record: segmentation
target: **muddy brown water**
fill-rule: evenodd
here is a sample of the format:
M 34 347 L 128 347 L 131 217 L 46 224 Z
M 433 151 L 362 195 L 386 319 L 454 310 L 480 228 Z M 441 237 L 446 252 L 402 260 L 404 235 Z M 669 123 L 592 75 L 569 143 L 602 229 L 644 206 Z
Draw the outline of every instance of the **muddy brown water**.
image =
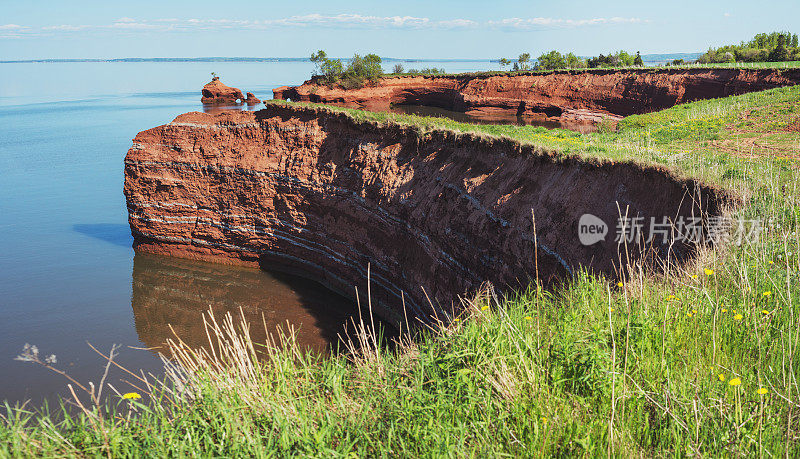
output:
M 304 350 L 326 353 L 336 348 L 353 328 L 351 318 L 358 320 L 358 310 L 354 302 L 323 288 L 314 281 L 293 275 L 250 268 L 222 265 L 138 252 L 133 260 L 131 305 L 138 338 L 151 350 L 164 352 L 166 340 L 178 336 L 192 348 L 209 347 L 203 318 L 211 311 L 219 322 L 226 314 L 231 314 L 237 325 L 242 317 L 250 326 L 251 337 L 255 343 L 266 343 L 268 333 L 276 336 L 293 331 L 298 346 Z

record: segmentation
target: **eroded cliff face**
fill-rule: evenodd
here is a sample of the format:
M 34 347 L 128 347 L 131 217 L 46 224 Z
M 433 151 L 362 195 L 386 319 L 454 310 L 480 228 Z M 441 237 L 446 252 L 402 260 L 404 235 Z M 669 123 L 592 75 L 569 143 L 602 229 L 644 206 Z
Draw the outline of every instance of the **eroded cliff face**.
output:
M 342 113 L 273 104 L 258 112 L 186 113 L 168 124 L 138 133 L 125 159 L 125 192 L 136 250 L 227 263 L 276 268 L 305 274 L 352 298 L 356 286 L 365 301 L 368 266 L 373 304 L 384 318 L 400 323 L 404 304 L 409 316 L 428 317 L 435 308 L 449 309 L 459 295 L 473 292 L 486 280 L 501 289 L 524 287 L 537 273 L 544 282 L 557 282 L 581 266 L 612 275 L 620 260 L 620 247 L 614 240 L 614 227 L 621 212 L 646 219 L 718 215 L 724 198 L 716 191 L 691 181 L 679 180 L 666 171 L 628 163 L 594 162 L 559 156 L 511 141 L 440 131 L 421 134 L 409 127 L 358 122 Z M 610 224 L 609 236 L 594 245 L 583 245 L 578 238 L 578 221 L 588 212 Z M 685 260 L 695 247 L 679 243 L 672 247 L 672 256 Z M 662 259 L 667 256 L 667 245 L 657 245 L 651 255 Z M 537 240 L 535 245 L 532 209 L 536 217 Z M 634 246 L 628 249 L 634 259 L 640 256 Z
M 354 90 L 318 85 L 311 80 L 300 86 L 278 88 L 273 91 L 275 99 L 333 104 L 373 110 L 386 110 L 392 104 L 426 105 L 464 112 L 477 116 L 518 116 L 524 118 L 545 118 L 564 121 L 598 122 L 603 119 L 617 120 L 621 117 L 661 110 L 682 103 L 696 100 L 722 97 L 790 85 L 800 84 L 800 69 L 634 69 L 620 70 L 564 71 L 540 74 L 431 76 L 409 76 L 384 78 L 377 84 Z

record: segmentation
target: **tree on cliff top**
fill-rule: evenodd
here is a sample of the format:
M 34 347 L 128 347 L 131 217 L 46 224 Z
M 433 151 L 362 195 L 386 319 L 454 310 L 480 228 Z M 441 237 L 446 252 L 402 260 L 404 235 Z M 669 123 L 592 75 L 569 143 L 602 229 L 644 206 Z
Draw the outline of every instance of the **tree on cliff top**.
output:
M 780 62 L 800 59 L 800 49 L 798 49 L 798 35 L 788 32 L 758 33 L 752 40 L 735 45 L 728 45 L 717 48 L 711 48 L 697 60 L 701 63 L 751 62 L 763 62 L 767 61 Z
M 639 51 L 637 51 L 633 64 L 635 65 L 633 66 L 644 66 L 643 60 Z
M 381 66 L 382 59 L 377 54 L 368 54 L 362 57 L 356 53 L 348 64 L 341 78 L 340 84 L 347 89 L 363 87 L 367 81 L 376 82 L 383 76 L 383 70 Z
M 576 69 L 585 68 L 587 64 L 585 60 L 578 57 L 573 53 L 569 53 L 564 56 L 559 52 L 554 50 L 548 53 L 543 54 L 537 59 L 536 70 Z
M 330 85 L 337 83 L 348 89 L 362 87 L 368 81 L 377 82 L 383 75 L 383 70 L 381 66 L 382 59 L 377 54 L 368 54 L 362 57 L 356 53 L 345 68 L 341 60 L 328 58 L 325 51 L 320 50 L 310 56 L 310 61 L 316 64 L 314 75 L 323 76 L 319 81 L 324 84 Z
M 344 68 L 344 67 L 340 59 L 329 59 L 325 51 L 319 50 L 318 52 L 311 55 L 310 59 L 316 66 L 315 75 L 323 76 L 324 83 L 331 84 L 337 81 L 341 78 Z
M 531 56 L 530 53 L 524 53 L 518 56 L 518 64 L 519 70 L 525 71 L 530 69 L 530 60 Z

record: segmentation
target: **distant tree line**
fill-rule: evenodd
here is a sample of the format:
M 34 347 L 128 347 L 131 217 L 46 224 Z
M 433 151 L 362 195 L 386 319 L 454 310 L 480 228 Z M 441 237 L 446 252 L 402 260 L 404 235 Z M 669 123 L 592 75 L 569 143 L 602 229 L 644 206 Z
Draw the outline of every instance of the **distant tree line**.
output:
M 573 69 L 594 68 L 623 67 L 644 66 L 640 52 L 633 55 L 625 51 L 620 51 L 606 55 L 600 54 L 599 56 L 588 59 L 581 58 L 572 53 L 562 54 L 558 51 L 554 50 L 539 56 L 533 64 L 531 61 L 531 55 L 528 53 L 521 54 L 518 59 L 514 61 L 504 58 L 498 60 L 502 69 L 513 64 L 512 71 Z
M 778 62 L 800 60 L 800 49 L 798 45 L 798 35 L 788 32 L 773 32 L 768 34 L 762 33 L 755 36 L 752 40 L 735 45 L 728 45 L 717 48 L 711 48 L 698 59 L 698 63 L 724 63 L 747 62 Z
M 411 75 L 438 75 L 446 73 L 445 69 L 441 68 L 428 68 L 416 69 L 412 68 L 407 71 L 404 69 L 403 65 L 398 63 L 394 67 L 392 73 L 396 75 L 406 74 Z

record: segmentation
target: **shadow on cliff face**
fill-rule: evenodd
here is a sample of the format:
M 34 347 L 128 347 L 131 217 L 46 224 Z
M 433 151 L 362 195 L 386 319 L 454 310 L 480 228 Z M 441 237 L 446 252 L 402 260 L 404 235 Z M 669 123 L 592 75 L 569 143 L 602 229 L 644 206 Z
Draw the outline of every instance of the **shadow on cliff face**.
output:
M 314 282 L 296 276 L 250 268 L 234 267 L 137 252 L 134 258 L 132 277 L 132 306 L 136 329 L 140 340 L 152 350 L 163 351 L 166 340 L 175 337 L 170 326 L 181 339 L 193 348 L 207 347 L 208 343 L 202 316 L 211 308 L 218 320 L 230 312 L 237 321 L 242 312 L 249 325 L 254 343 L 266 343 L 267 331 L 276 335 L 279 329 L 285 332 L 293 325 L 299 347 L 324 353 L 336 348 L 348 322 L 357 315 L 355 304 Z M 346 329 L 352 331 L 352 323 Z
M 126 196 L 138 250 L 298 272 L 352 298 L 355 285 L 364 305 L 368 277 L 374 310 L 390 323 L 403 324 L 404 318 L 426 320 L 459 307 L 458 295 L 473 295 L 485 281 L 491 282 L 500 292 L 527 287 L 532 278 L 553 286 L 582 269 L 614 278 L 622 266 L 686 261 L 696 252 L 698 244 L 677 242 L 672 229 L 688 232 L 706 228 L 736 198 L 694 180 L 678 177 L 667 169 L 630 162 L 601 161 L 560 154 L 507 139 L 440 130 L 421 133 L 411 126 L 359 121 L 346 114 L 319 108 L 272 105 L 256 113 L 231 112 L 214 115 L 190 113 L 175 119 L 192 125 L 191 130 L 178 122 L 140 133 L 126 160 Z M 625 245 L 617 244 L 622 216 L 642 227 Z M 602 239 L 584 243 L 580 231 L 585 217 L 604 231 Z M 653 228 L 669 222 L 663 239 Z M 246 305 L 252 294 L 238 301 Z
M 130 225 L 125 224 L 101 223 L 99 224 L 76 224 L 72 226 L 73 230 L 81 234 L 88 236 L 119 246 L 130 248 L 133 242 L 133 238 L 131 235 Z
M 323 246 L 331 253 L 347 254 L 347 266 L 322 253 L 312 253 L 292 243 L 275 242 L 278 251 L 294 255 L 317 266 L 312 275 L 333 285 L 353 284 L 366 277 L 366 267 L 371 266 L 372 299 L 397 312 L 401 300 L 408 307 L 410 316 L 424 317 L 458 308 L 457 296 L 475 292 L 487 280 L 502 290 L 526 288 L 537 276 L 545 286 L 558 285 L 580 268 L 615 278 L 621 266 L 638 263 L 656 265 L 667 260 L 680 263 L 692 257 L 697 248 L 695 243 L 675 242 L 674 235 L 660 240 L 651 223 L 694 221 L 699 226 L 707 225 L 709 216 L 719 215 L 728 196 L 691 180 L 680 179 L 663 169 L 630 163 L 603 162 L 554 155 L 512 141 L 439 131 L 421 135 L 408 127 L 359 124 L 344 116 L 302 112 L 270 113 L 259 112 L 256 117 L 278 116 L 283 124 L 319 122 L 319 144 L 314 147 L 314 165 L 325 190 L 275 184 L 279 192 L 272 205 L 279 219 L 293 219 L 309 234 L 324 234 Z M 579 223 L 586 214 L 606 225 L 607 237 L 590 244 L 581 243 Z M 616 243 L 617 225 L 623 217 L 643 225 L 627 246 Z M 286 260 L 266 257 L 273 266 Z

